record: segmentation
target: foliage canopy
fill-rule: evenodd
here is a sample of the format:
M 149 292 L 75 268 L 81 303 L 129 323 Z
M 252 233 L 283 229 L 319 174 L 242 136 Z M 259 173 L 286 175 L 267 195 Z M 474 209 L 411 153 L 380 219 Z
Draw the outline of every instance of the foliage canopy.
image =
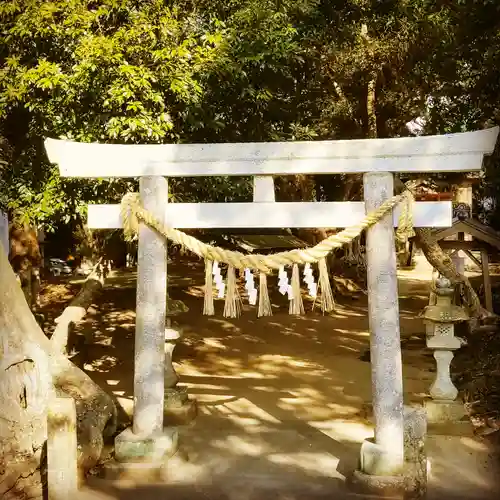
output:
M 409 134 L 407 123 L 420 116 L 425 119 L 424 133 L 440 133 L 477 128 L 500 121 L 495 82 L 500 81 L 500 4 L 492 0 L 461 0 L 456 2 L 421 0 L 228 0 L 222 3 L 211 0 L 101 0 L 15 0 L 0 4 L 0 130 L 2 157 L 0 203 L 30 222 L 50 224 L 82 217 L 86 202 L 117 202 L 125 192 L 135 187 L 134 179 L 85 181 L 59 178 L 57 169 L 47 163 L 42 143 L 46 136 L 88 141 L 143 143 L 258 141 L 369 137 L 374 131 L 382 138 Z M 172 196 L 183 201 L 242 199 L 250 197 L 249 179 L 221 179 L 209 184 L 200 179 L 171 180 Z M 306 196 L 338 197 L 345 188 L 341 178 L 318 178 Z M 493 161 L 487 171 L 486 191 L 495 194 L 499 185 Z M 375 94 L 374 108 L 369 107 L 370 87 Z

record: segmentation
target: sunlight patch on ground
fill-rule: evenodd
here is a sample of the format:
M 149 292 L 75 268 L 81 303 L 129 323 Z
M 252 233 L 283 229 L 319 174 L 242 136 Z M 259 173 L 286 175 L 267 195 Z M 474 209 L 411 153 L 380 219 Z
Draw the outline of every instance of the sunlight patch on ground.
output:
M 357 353 L 359 352 L 359 349 L 354 348 L 349 346 L 343 345 L 342 344 L 341 348 L 352 352 Z
M 95 335 L 97 336 L 94 336 L 93 344 L 96 345 L 110 347 L 113 345 L 113 341 L 112 337 L 105 336 L 101 338 L 96 338 L 99 336 Z
M 366 316 L 363 314 L 356 312 L 351 309 L 347 308 L 346 307 L 337 305 L 334 313 L 331 313 L 328 315 L 332 318 L 337 319 L 343 319 L 353 317 L 365 318 Z
M 181 384 L 189 389 L 190 388 L 206 391 L 207 392 L 211 390 L 219 392 L 222 391 L 229 391 L 229 387 L 227 385 L 219 384 L 214 384 L 198 382 L 184 382 Z
M 270 380 L 274 380 L 277 378 L 274 376 L 269 376 L 269 375 L 254 371 L 241 371 L 240 374 L 241 378 L 245 378 L 260 379 L 265 380 L 263 379 Z
M 359 408 L 348 404 L 330 403 L 323 393 L 307 387 L 292 389 L 288 389 L 289 396 L 281 397 L 277 403 L 277 406 L 284 411 L 288 412 L 296 418 L 303 420 L 312 420 L 319 421 L 328 420 L 333 418 L 354 416 L 359 414 Z M 342 393 L 344 388 L 340 387 L 338 392 Z M 344 400 L 345 396 L 343 394 L 338 396 Z
M 475 439 L 474 439 L 467 437 L 461 437 L 460 440 L 461 444 L 465 445 L 468 448 L 472 450 L 477 451 L 488 453 L 490 450 L 490 446 L 485 442 L 481 442 Z
M 243 416 L 237 415 L 228 415 L 227 418 L 230 422 L 236 426 L 240 427 L 246 434 L 260 434 L 265 431 L 269 427 L 264 423 L 260 419 Z
M 235 332 L 239 332 L 241 330 L 232 323 L 224 319 L 215 318 L 210 316 L 209 321 L 211 323 L 215 323 L 219 327 L 223 329 L 223 330 L 227 330 Z
M 206 415 L 211 415 L 215 412 L 219 412 L 219 408 L 231 401 L 234 400 L 234 396 L 230 394 L 225 395 L 205 394 L 195 394 L 195 399 L 197 400 L 199 413 L 202 413 Z
M 351 442 L 360 443 L 364 440 L 373 436 L 373 428 L 369 425 L 360 422 L 346 421 L 342 421 L 335 419 L 321 422 L 312 421 L 308 422 L 311 427 L 315 428 L 336 441 L 343 442 Z
M 203 339 L 203 343 L 208 346 L 211 347 L 223 350 L 227 350 L 228 348 L 219 340 L 221 339 L 206 337 Z
M 458 436 L 428 436 L 426 445 L 429 459 L 432 465 L 432 473 L 429 479 L 431 484 L 440 486 L 441 488 L 459 492 L 477 490 L 482 493 L 491 491 L 492 479 L 497 474 L 496 463 L 492 462 L 489 456 L 491 450 L 487 447 L 474 450 L 463 444 L 471 444 L 472 439 Z M 450 485 L 449 477 L 453 477 L 453 484 Z M 480 442 L 476 442 L 480 447 Z
M 346 405 L 342 405 L 334 403 L 327 403 L 327 405 L 326 405 L 330 410 L 332 412 L 336 415 L 341 416 L 346 416 L 355 415 L 359 413 L 359 408 L 357 407 Z
M 105 355 L 100 358 L 95 360 L 90 363 L 86 363 L 84 366 L 84 370 L 89 371 L 106 372 L 113 368 L 117 365 L 118 361 L 116 357 L 108 355 Z
M 336 332 L 346 335 L 358 337 L 369 338 L 371 334 L 367 331 L 359 331 L 336 328 Z
M 317 452 L 297 452 L 299 453 L 275 454 L 271 454 L 266 458 L 271 462 L 278 465 L 283 465 L 303 470 L 315 476 L 320 475 L 327 477 L 335 476 L 344 479 L 346 478 L 336 470 L 339 464 L 340 459 L 326 452 L 321 453 Z
M 252 443 L 240 436 L 229 435 L 224 441 L 220 440 L 213 442 L 212 445 L 217 448 L 230 451 L 237 455 L 245 455 L 258 457 L 269 451 L 268 446 L 264 442 Z
M 204 291 L 204 285 L 203 287 L 197 286 L 191 286 L 186 289 L 186 292 L 190 295 L 194 297 L 204 297 L 205 292 Z
M 282 368 L 290 368 L 294 370 L 301 369 L 306 370 L 308 374 L 313 374 L 316 370 L 324 371 L 323 367 L 317 364 L 289 356 L 270 354 L 264 354 L 259 356 L 256 362 L 256 367 L 263 372 L 268 373 L 278 373 L 284 370 Z
M 332 417 L 332 413 L 331 409 L 325 406 L 319 401 L 306 398 L 298 398 L 294 399 L 288 398 L 281 398 L 281 399 L 277 406 L 281 409 L 288 412 L 292 415 L 299 419 L 313 419 L 321 420 Z
M 192 362 L 189 360 L 183 360 L 178 373 L 180 375 L 190 376 L 197 377 L 195 376 L 202 377 L 206 376 L 200 369 L 196 362 Z
M 241 397 L 240 399 L 226 403 L 225 406 L 227 410 L 235 416 L 234 420 L 240 419 L 240 415 L 244 418 L 249 418 L 256 419 L 262 423 L 281 424 L 280 420 L 276 418 L 249 400 Z
M 120 327 L 124 329 L 135 329 L 135 322 L 127 323 L 129 322 L 124 322 L 120 324 Z
M 133 417 L 133 413 L 134 403 L 132 398 L 123 397 L 123 395 L 121 395 L 117 394 L 124 391 L 113 391 L 113 394 L 116 396 L 119 403 L 122 407 L 125 412 L 129 417 Z
M 135 319 L 135 314 L 134 312 L 129 310 L 130 311 L 117 310 L 119 311 L 112 311 L 108 312 L 103 315 L 103 320 L 107 322 L 117 322 L 121 323 L 123 320 L 127 320 L 131 321 Z

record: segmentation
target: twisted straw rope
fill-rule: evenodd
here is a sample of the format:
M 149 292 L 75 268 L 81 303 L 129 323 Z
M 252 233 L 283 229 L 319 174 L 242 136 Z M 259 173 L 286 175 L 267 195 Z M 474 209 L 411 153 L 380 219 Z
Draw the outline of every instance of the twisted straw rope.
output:
M 378 209 L 367 215 L 361 222 L 323 240 L 313 247 L 305 249 L 299 249 L 267 255 L 259 254 L 245 254 L 236 251 L 232 251 L 206 244 L 187 234 L 171 227 L 166 226 L 151 213 L 142 207 L 139 193 L 127 193 L 121 200 L 121 213 L 124 229 L 125 239 L 130 240 L 138 233 L 140 220 L 141 221 L 164 237 L 205 259 L 225 263 L 239 269 L 250 268 L 267 274 L 273 270 L 285 266 L 296 264 L 314 263 L 325 257 L 334 250 L 340 248 L 357 237 L 366 229 L 377 223 L 401 202 L 405 202 L 402 210 L 400 227 L 398 234 L 405 233 L 407 238 L 412 231 L 411 202 L 413 198 L 408 190 L 385 201 Z

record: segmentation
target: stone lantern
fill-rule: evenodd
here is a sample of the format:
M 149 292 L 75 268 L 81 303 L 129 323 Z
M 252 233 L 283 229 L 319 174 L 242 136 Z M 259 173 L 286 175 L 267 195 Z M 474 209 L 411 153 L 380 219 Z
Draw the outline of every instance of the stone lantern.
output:
M 454 324 L 470 319 L 468 315 L 462 307 L 452 304 L 455 289 L 447 278 L 440 276 L 435 282 L 434 292 L 435 296 L 435 304 L 426 307 L 422 315 L 428 327 L 426 342 L 428 348 L 433 349 L 437 366 L 435 379 L 430 388 L 429 392 L 432 400 L 425 402 L 429 423 L 441 423 L 460 420 L 465 415 L 462 403 L 455 402 L 458 392 L 451 379 L 450 372 L 451 362 L 454 356 L 453 352 L 461 347 L 462 343 L 454 334 Z
M 189 399 L 186 387 L 178 387 L 179 377 L 175 371 L 173 364 L 173 352 L 176 345 L 182 336 L 181 329 L 172 325 L 172 318 L 177 315 L 188 311 L 187 306 L 181 301 L 172 299 L 167 295 L 166 327 L 165 330 L 165 373 L 164 392 L 165 396 L 164 405 L 164 420 L 167 425 L 179 425 L 189 423 L 195 418 L 197 411 L 196 400 Z

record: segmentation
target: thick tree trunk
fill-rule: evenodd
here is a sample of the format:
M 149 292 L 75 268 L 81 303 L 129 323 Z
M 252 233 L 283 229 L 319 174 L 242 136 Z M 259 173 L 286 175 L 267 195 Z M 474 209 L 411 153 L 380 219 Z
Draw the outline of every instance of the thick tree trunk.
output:
M 38 325 L 27 304 L 3 249 L 0 246 L 0 274 L 2 281 L 0 291 L 0 499 L 41 498 L 44 484 L 44 450 L 47 434 L 47 411 L 51 398 L 58 394 L 65 394 L 75 398 L 78 417 L 79 468 L 82 475 L 100 459 L 104 439 L 116 430 L 117 410 L 112 397 L 107 394 L 84 373 L 61 354 L 53 351 L 51 344 Z

